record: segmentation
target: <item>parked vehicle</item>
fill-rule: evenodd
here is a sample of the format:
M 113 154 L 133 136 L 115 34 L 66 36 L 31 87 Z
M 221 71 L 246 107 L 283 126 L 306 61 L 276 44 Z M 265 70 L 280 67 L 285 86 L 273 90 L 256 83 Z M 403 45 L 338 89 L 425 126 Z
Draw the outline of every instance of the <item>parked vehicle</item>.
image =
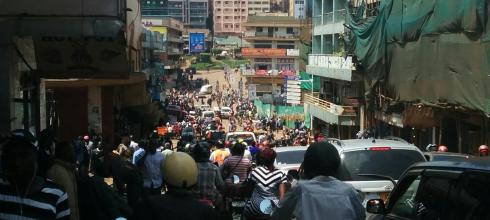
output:
M 273 149 L 275 150 L 277 154 L 275 163 L 275 167 L 282 171 L 282 172 L 286 174 L 290 170 L 297 170 L 299 169 L 304 158 L 304 155 L 308 147 L 304 146 L 288 146 L 286 147 L 280 147 Z
M 221 112 L 221 118 L 227 119 L 231 117 L 232 111 L 233 110 L 229 107 L 221 107 L 220 114 Z
M 212 85 L 203 85 L 200 90 L 198 94 L 199 96 L 200 97 L 204 97 L 202 96 L 208 95 L 212 93 L 212 89 L 213 89 Z
M 427 161 L 457 161 L 466 160 L 470 158 L 473 158 L 474 156 L 466 154 L 462 154 L 449 152 L 424 152 L 424 155 Z
M 368 219 L 442 219 L 455 220 L 466 219 L 470 220 L 485 219 L 490 219 L 490 213 L 488 209 L 490 205 L 490 160 L 487 158 L 470 158 L 466 160 L 454 161 L 441 161 L 420 163 L 412 166 L 403 174 L 396 186 L 390 195 L 387 204 L 383 201 L 379 199 L 372 199 L 367 202 L 367 212 L 373 215 Z
M 245 140 L 246 139 L 253 139 L 253 141 L 257 142 L 257 140 L 254 133 L 252 132 L 228 132 L 225 138 L 225 142 L 232 142 L 241 139 Z
M 215 115 L 214 111 L 203 111 L 202 114 L 202 116 L 200 117 L 205 118 L 214 118 L 215 116 Z

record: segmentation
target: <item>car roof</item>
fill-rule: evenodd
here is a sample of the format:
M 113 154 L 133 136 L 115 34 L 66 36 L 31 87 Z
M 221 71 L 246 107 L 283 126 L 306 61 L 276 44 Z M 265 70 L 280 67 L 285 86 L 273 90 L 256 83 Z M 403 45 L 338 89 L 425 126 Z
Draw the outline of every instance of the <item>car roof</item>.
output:
M 432 168 L 455 169 L 466 169 L 479 170 L 490 171 L 490 158 L 488 157 L 476 157 L 474 158 L 470 158 L 466 160 L 456 161 L 438 161 L 424 162 L 416 164 L 411 167 L 411 169 L 421 169 Z
M 437 156 L 447 156 L 464 157 L 473 157 L 473 156 L 468 154 L 464 154 L 452 152 L 424 152 L 423 151 L 424 155 L 427 155 L 432 156 L 430 155 Z
M 230 132 L 226 134 L 229 135 L 233 135 L 248 134 L 253 134 L 254 136 L 254 133 L 252 132 Z
M 227 109 L 231 110 L 231 108 L 229 107 L 221 107 L 221 109 Z
M 206 111 L 201 112 L 204 114 L 209 113 L 213 113 L 214 115 L 214 111 L 208 111 L 210 110 Z
M 306 151 L 308 147 L 309 146 L 285 146 L 283 147 L 278 147 L 274 148 L 275 151 L 279 153 L 280 152 L 295 151 L 302 150 Z
M 353 139 L 345 140 L 331 139 L 327 140 L 336 140 L 332 144 L 336 147 L 339 152 L 347 152 L 351 151 L 364 150 L 371 147 L 390 147 L 393 149 L 399 149 L 421 151 L 416 146 L 405 141 L 397 140 L 375 139 Z

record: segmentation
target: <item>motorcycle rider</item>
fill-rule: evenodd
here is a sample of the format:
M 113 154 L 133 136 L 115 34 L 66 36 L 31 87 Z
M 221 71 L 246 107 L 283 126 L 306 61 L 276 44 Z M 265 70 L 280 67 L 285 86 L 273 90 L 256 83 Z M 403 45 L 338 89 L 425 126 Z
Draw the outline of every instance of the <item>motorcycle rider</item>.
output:
M 198 168 L 193 158 L 186 153 L 180 152 L 175 152 L 169 155 L 163 167 L 165 175 L 165 180 L 168 190 L 167 194 L 149 197 L 146 201 L 141 203 L 136 211 L 135 219 L 178 220 L 182 219 L 191 220 L 212 220 L 216 219 L 216 213 L 212 207 L 200 201 L 193 196 L 190 189 L 195 186 L 198 181 Z
M 442 145 L 437 148 L 437 152 L 448 152 L 448 148 L 446 146 Z
M 430 144 L 426 147 L 426 151 L 429 152 L 433 152 L 437 151 L 437 145 L 435 144 Z
M 209 159 L 210 155 L 210 148 L 208 142 L 200 142 L 192 147 L 193 151 L 192 154 L 197 164 L 198 170 L 198 180 L 196 185 L 193 190 L 195 195 L 200 199 L 209 200 L 214 204 L 219 203 L 220 197 L 220 193 L 219 191 L 223 190 L 224 183 L 222 178 L 218 167 L 212 163 L 211 163 Z
M 227 158 L 230 156 L 230 152 L 229 151 L 225 149 L 225 145 L 223 141 L 221 139 L 217 141 L 216 145 L 217 149 L 211 153 L 210 157 L 209 158 L 210 161 L 218 165 L 219 166 L 223 165 L 224 162 L 226 158 Z
M 336 173 L 340 165 L 340 155 L 336 148 L 331 144 L 327 142 L 317 142 L 310 145 L 304 156 L 303 169 L 303 175 L 306 180 L 302 180 L 293 188 L 287 192 L 272 215 L 273 219 L 283 220 L 290 219 L 294 216 L 299 220 L 316 220 L 341 219 L 358 220 L 365 219 L 365 211 L 356 191 L 352 186 L 333 177 Z
M 487 145 L 481 145 L 479 148 L 479 156 L 482 157 L 487 157 L 489 153 L 489 149 Z

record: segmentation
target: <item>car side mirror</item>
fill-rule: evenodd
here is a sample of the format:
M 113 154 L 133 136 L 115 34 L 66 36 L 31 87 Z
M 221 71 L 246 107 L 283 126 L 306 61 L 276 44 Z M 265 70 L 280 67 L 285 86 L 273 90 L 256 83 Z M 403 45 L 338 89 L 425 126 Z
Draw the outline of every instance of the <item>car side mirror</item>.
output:
M 366 207 L 366 211 L 369 213 L 376 214 L 384 214 L 385 212 L 385 205 L 383 200 L 381 199 L 370 199 L 372 200 L 368 200 Z

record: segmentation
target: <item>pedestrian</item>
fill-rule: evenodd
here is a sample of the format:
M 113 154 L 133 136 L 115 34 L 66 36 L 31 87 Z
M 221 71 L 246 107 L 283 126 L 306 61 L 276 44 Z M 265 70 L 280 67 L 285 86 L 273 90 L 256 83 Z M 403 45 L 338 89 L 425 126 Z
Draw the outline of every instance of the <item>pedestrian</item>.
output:
M 274 167 L 274 162 L 277 155 L 275 151 L 269 148 L 266 148 L 258 153 L 257 158 L 257 167 L 253 169 L 250 175 L 249 180 L 255 184 L 255 186 L 250 199 L 247 203 L 244 209 L 244 216 L 253 219 L 264 219 L 269 217 L 273 209 L 262 210 L 261 205 L 265 202 L 269 202 L 271 208 L 276 207 L 279 201 L 284 195 L 286 188 L 285 183 L 287 183 L 287 176 L 280 170 Z
M 67 142 L 62 142 L 57 144 L 56 143 L 55 154 L 55 159 L 53 164 L 47 171 L 47 178 L 60 185 L 65 189 L 68 195 L 68 203 L 70 210 L 70 220 L 75 220 L 79 219 L 78 192 L 76 173 L 74 146 Z
M 145 154 L 141 160 L 142 165 L 138 165 L 140 168 L 143 180 L 143 184 L 144 190 L 145 195 L 160 195 L 162 191 L 163 183 L 162 181 L 163 179 L 162 167 L 164 163 L 164 155 L 160 152 L 155 151 L 158 147 L 158 142 L 156 138 L 152 137 L 149 142 L 145 150 Z
M 214 206 L 220 204 L 222 205 L 223 201 L 221 197 L 220 191 L 223 191 L 224 183 L 220 173 L 219 168 L 215 164 L 211 163 L 209 159 L 210 155 L 210 148 L 208 142 L 200 142 L 192 147 L 192 155 L 197 163 L 198 169 L 198 180 L 196 185 L 193 190 L 198 199 L 205 200 L 210 200 Z
M 2 147 L 2 153 L 0 159 L 1 163 L 0 190 L 0 219 L 70 219 L 70 210 L 68 202 L 69 197 L 62 187 L 51 181 L 37 175 L 38 168 L 36 147 L 24 137 L 15 136 L 9 139 Z
M 136 211 L 135 219 L 175 220 L 179 220 L 183 219 L 188 220 L 215 220 L 217 217 L 215 212 L 212 207 L 198 200 L 192 195 L 191 190 L 197 183 L 198 179 L 198 169 L 194 160 L 187 153 L 179 152 L 174 152 L 168 156 L 167 160 L 163 168 L 165 175 L 165 180 L 168 190 L 168 192 L 163 195 L 158 195 L 152 196 L 140 203 Z
M 273 214 L 272 217 L 279 220 L 290 219 L 294 216 L 299 220 L 334 220 L 341 219 L 358 220 L 365 219 L 365 211 L 355 189 L 350 185 L 339 180 L 334 177 L 340 165 L 340 157 L 336 148 L 331 144 L 327 142 L 316 142 L 309 146 L 304 156 L 304 161 L 302 165 L 302 175 L 304 180 L 299 181 L 297 185 L 285 194 L 284 198 L 280 202 Z
M 219 166 L 223 165 L 224 161 L 230 156 L 230 152 L 227 150 L 225 148 L 223 140 L 218 140 L 216 144 L 217 149 L 211 153 L 209 160 Z

